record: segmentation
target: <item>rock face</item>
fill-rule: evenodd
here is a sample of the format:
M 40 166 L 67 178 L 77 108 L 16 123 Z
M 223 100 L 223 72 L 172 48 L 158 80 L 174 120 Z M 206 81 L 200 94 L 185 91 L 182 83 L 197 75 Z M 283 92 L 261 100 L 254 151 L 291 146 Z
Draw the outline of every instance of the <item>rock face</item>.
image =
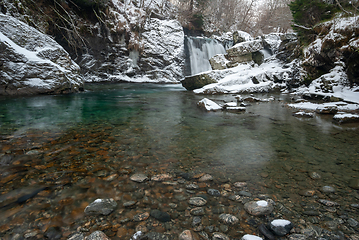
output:
M 258 52 L 259 50 L 263 49 L 263 43 L 261 39 L 257 39 L 257 40 L 242 42 L 235 45 L 231 48 L 227 50 L 225 57 L 228 60 L 234 65 L 235 63 L 239 63 L 248 62 L 252 60 L 253 60 L 252 53 Z
M 26 24 L 12 17 L 0 14 L 0 95 L 18 95 L 41 94 L 52 94 L 76 92 L 83 88 L 83 78 L 79 75 L 80 69 L 78 65 L 73 61 L 65 50 L 51 38 Z

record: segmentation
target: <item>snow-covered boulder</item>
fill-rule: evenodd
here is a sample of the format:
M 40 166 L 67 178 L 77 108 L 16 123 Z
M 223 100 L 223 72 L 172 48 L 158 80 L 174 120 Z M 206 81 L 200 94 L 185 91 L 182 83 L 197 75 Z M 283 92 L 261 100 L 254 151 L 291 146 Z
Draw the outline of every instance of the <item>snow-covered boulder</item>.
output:
M 346 123 L 350 123 L 359 122 L 359 115 L 357 114 L 345 113 L 341 112 L 334 115 L 333 120 L 336 122 L 341 124 Z
M 145 75 L 152 79 L 158 79 L 165 82 L 175 82 L 184 77 L 184 33 L 181 24 L 176 20 L 163 20 L 152 18 L 145 24 L 143 33 L 142 34 L 143 49 L 140 60 L 139 65 L 140 68 L 145 71 Z
M 249 41 L 252 41 L 253 39 L 253 38 L 249 33 L 242 31 L 235 31 L 233 34 L 233 43 L 234 45 L 238 43 Z
M 230 63 L 224 56 L 224 54 L 217 54 L 209 60 L 211 66 L 213 70 L 222 70 L 227 68 L 228 66 L 226 65 Z
M 203 99 L 197 103 L 197 106 L 201 108 L 206 110 L 207 111 L 217 111 L 222 109 L 222 107 L 213 101 L 206 98 Z
M 237 63 L 248 62 L 252 60 L 252 53 L 256 52 L 262 49 L 263 49 L 263 43 L 261 39 L 260 39 L 249 41 L 238 43 L 231 48 L 227 50 L 227 52 L 225 56 L 226 58 L 227 59 L 233 63 Z
M 212 83 L 216 83 L 216 80 L 206 73 L 202 73 L 204 74 L 193 75 L 195 76 L 189 76 L 185 78 L 185 79 L 181 81 L 183 87 L 187 88 L 186 89 L 191 91 L 192 90 L 200 88 L 204 86 Z
M 80 68 L 70 57 L 66 51 L 50 37 L 44 34 L 22 22 L 12 17 L 0 14 L 0 86 L 0 95 L 29 95 L 27 94 L 62 93 L 75 92 L 83 89 L 83 79 L 79 74 Z

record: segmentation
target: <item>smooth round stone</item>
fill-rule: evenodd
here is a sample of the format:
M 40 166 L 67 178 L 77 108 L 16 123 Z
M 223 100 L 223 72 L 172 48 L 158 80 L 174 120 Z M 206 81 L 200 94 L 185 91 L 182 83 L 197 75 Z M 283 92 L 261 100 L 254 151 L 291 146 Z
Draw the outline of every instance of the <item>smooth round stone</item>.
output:
M 123 207 L 130 208 L 135 206 L 136 202 L 137 201 L 129 201 L 124 203 L 123 202 Z
M 267 201 L 261 200 L 259 201 L 255 201 L 247 202 L 244 206 L 245 210 L 250 214 L 254 216 L 258 216 L 270 214 L 274 209 L 273 205 Z
M 179 236 L 179 240 L 198 240 L 200 239 L 198 235 L 194 232 L 190 230 L 184 230 Z
M 162 222 L 167 222 L 171 220 L 171 219 L 170 215 L 166 212 L 161 211 L 157 209 L 153 209 L 155 210 L 151 210 L 150 215 L 156 219 Z
M 244 187 L 247 186 L 247 183 L 245 182 L 236 182 L 233 184 L 235 187 L 242 188 Z
M 203 207 L 197 207 L 190 210 L 191 215 L 197 216 L 201 216 L 205 215 L 205 212 Z
M 154 181 L 160 182 L 164 181 L 169 180 L 173 177 L 172 176 L 168 174 L 161 174 L 153 176 L 152 176 L 151 180 Z
M 210 175 L 210 174 L 206 174 L 204 175 L 201 177 L 200 177 L 198 181 L 203 182 L 208 181 L 212 181 L 213 180 L 213 176 Z
M 219 218 L 223 223 L 233 225 L 237 224 L 239 221 L 240 220 L 236 217 L 230 214 L 221 214 L 219 217 Z
M 106 234 L 101 231 L 96 231 L 94 232 L 87 237 L 86 240 L 110 240 L 110 238 L 108 238 Z
M 117 203 L 112 199 L 97 199 L 86 207 L 84 211 L 86 214 L 101 215 L 108 215 L 117 207 Z
M 334 193 L 335 191 L 334 187 L 328 186 L 323 186 L 321 190 L 323 191 L 321 192 L 328 193 Z
M 284 236 L 288 234 L 293 227 L 293 225 L 290 221 L 282 219 L 276 219 L 272 221 L 271 220 L 269 227 L 270 225 L 270 229 L 278 236 Z
M 319 179 L 321 179 L 320 173 L 319 175 L 317 172 L 310 172 L 309 175 L 310 178 L 314 180 Z
M 323 199 L 319 199 L 318 202 L 326 206 L 331 207 L 338 206 L 340 205 L 336 202 L 328 200 Z
M 130 181 L 131 180 L 135 182 L 141 183 L 146 181 L 148 180 L 148 176 L 142 173 L 137 173 L 133 175 L 130 177 Z
M 349 187 L 354 189 L 359 190 L 359 179 L 351 179 L 349 182 Z
M 148 212 L 146 212 L 144 213 L 136 214 L 133 218 L 133 220 L 137 222 L 142 221 L 143 221 L 149 218 L 149 216 L 150 216 Z
M 221 195 L 220 191 L 219 191 L 215 189 L 208 189 L 207 192 L 209 195 L 214 196 L 221 196 Z
M 247 234 L 245 235 L 240 239 L 243 240 L 264 240 L 262 238 L 254 235 Z
M 212 240 L 230 240 L 230 238 L 226 235 L 222 233 L 218 232 L 214 232 L 212 236 Z
M 199 186 L 196 184 L 188 184 L 190 185 L 186 185 L 186 189 L 191 190 L 199 189 Z
M 243 190 L 239 192 L 239 195 L 247 197 L 251 197 L 252 195 L 252 194 L 246 191 L 243 191 Z
M 200 207 L 206 205 L 207 203 L 207 202 L 204 198 L 200 197 L 193 197 L 189 199 L 189 204 Z

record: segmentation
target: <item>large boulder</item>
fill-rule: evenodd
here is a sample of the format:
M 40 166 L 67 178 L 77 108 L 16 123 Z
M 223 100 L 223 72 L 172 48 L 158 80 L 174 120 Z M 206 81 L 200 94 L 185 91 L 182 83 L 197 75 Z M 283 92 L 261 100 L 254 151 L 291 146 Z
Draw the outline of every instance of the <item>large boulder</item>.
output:
M 183 87 L 184 87 L 188 90 L 192 91 L 192 90 L 200 88 L 204 86 L 212 83 L 216 83 L 217 81 L 214 79 L 208 74 L 206 73 L 202 73 L 204 74 L 200 74 L 186 77 L 185 79 L 181 81 Z
M 52 94 L 76 92 L 83 88 L 83 79 L 79 74 L 80 68 L 70 57 L 66 51 L 50 37 L 44 34 L 22 22 L 12 17 L 0 14 L 0 95 L 18 95 L 41 94 Z
M 255 59 L 258 59 L 258 51 L 262 50 L 264 48 L 262 39 L 257 39 L 255 40 L 248 41 L 244 42 L 241 42 L 233 46 L 232 48 L 228 49 L 226 55 L 225 53 L 225 58 L 230 61 L 230 64 L 226 64 L 230 67 L 231 67 L 235 66 L 240 63 L 249 62 Z M 263 58 L 260 62 L 260 64 L 263 60 Z

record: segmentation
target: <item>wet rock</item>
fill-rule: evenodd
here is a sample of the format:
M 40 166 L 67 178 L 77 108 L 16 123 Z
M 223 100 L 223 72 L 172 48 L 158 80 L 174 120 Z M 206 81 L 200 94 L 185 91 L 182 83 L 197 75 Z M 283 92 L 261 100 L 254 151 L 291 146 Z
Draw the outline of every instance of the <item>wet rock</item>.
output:
M 151 209 L 150 215 L 156 219 L 162 222 L 167 222 L 171 220 L 171 219 L 170 215 L 166 212 L 161 211 L 156 209 L 152 210 Z
M 349 182 L 349 187 L 354 189 L 359 190 L 359 179 L 351 179 Z
M 280 236 L 284 236 L 288 234 L 293 227 L 293 225 L 290 221 L 282 219 L 276 219 L 272 221 L 271 220 L 269 227 L 270 225 L 270 229 L 277 235 Z
M 133 217 L 133 221 L 140 222 L 138 221 L 143 221 L 148 219 L 150 215 L 148 212 L 143 213 L 137 214 Z
M 207 203 L 207 202 L 204 198 L 200 197 L 193 197 L 189 199 L 189 204 L 200 207 L 206 205 Z
M 222 206 L 215 206 L 213 207 L 212 208 L 212 213 L 215 214 L 221 214 L 225 212 L 226 210 L 226 208 Z
M 247 183 L 245 182 L 235 182 L 233 185 L 236 187 L 241 188 L 248 186 L 247 185 Z
M 191 91 L 195 89 L 197 89 L 209 84 L 218 82 L 211 76 L 212 75 L 205 73 L 201 73 L 203 74 L 192 75 L 194 76 L 188 76 L 184 78 L 185 79 L 181 81 L 182 86 L 188 90 Z
M 330 186 L 323 186 L 321 189 L 322 192 L 325 193 L 334 193 L 335 192 L 335 188 Z
M 310 178 L 314 180 L 319 179 L 321 179 L 320 173 L 319 175 L 317 172 L 310 172 L 309 175 Z
M 108 238 L 106 234 L 101 231 L 96 231 L 94 232 L 87 237 L 86 240 L 110 240 L 110 238 Z
M 143 238 L 143 239 L 154 240 L 170 240 L 170 238 L 164 234 L 156 232 L 149 232 L 151 233 L 147 233 Z
M 300 111 L 293 113 L 293 116 L 299 118 L 313 118 L 314 116 L 314 114 L 310 112 Z
M 188 184 L 187 186 L 186 184 L 186 189 L 190 190 L 194 190 L 199 189 L 199 186 L 196 184 Z
M 205 98 L 201 100 L 197 103 L 197 105 L 198 107 L 203 109 L 207 111 L 217 111 L 222 109 L 222 107 L 213 101 L 206 98 Z
M 358 221 L 354 220 L 356 219 L 350 218 L 347 220 L 347 222 L 350 226 L 354 228 L 358 227 L 359 224 Z
M 230 240 L 230 238 L 226 235 L 222 233 L 218 232 L 214 232 L 212 236 L 212 240 Z
M 209 195 L 214 196 L 221 196 L 221 194 L 218 190 L 214 189 L 208 189 L 207 192 Z
M 315 111 L 320 114 L 336 114 L 338 111 L 338 107 L 336 106 L 326 106 L 325 105 L 317 107 L 317 109 Z
M 137 173 L 133 175 L 130 177 L 130 181 L 131 179 L 132 181 L 141 183 L 146 181 L 148 180 L 148 176 L 142 173 Z
M 179 240 L 199 240 L 199 236 L 194 232 L 190 230 L 184 230 L 179 236 Z
M 317 210 L 307 210 L 303 211 L 303 214 L 310 216 L 319 216 L 320 214 L 321 213 Z
M 71 234 L 67 239 L 68 240 L 84 240 L 85 238 L 83 233 L 78 232 L 78 233 Z
M 190 210 L 191 215 L 197 216 L 201 216 L 205 215 L 205 212 L 203 207 L 197 207 Z
M 341 113 L 337 113 L 339 114 L 335 114 L 334 118 L 333 116 L 333 121 L 334 121 L 340 124 L 349 123 L 354 123 L 359 122 L 359 115 L 357 114 Z
M 212 181 L 213 180 L 213 176 L 210 175 L 210 174 L 206 174 L 204 175 L 201 177 L 200 177 L 198 181 L 203 182 L 208 181 Z
M 261 200 L 259 201 L 253 201 L 249 202 L 244 205 L 245 210 L 250 214 L 254 216 L 258 216 L 270 214 L 274 209 L 274 208 L 273 204 L 267 201 Z
M 239 192 L 239 195 L 247 197 L 251 197 L 252 195 L 252 194 L 246 191 L 243 191 L 243 190 Z
M 60 239 L 62 237 L 62 233 L 60 228 L 58 227 L 51 227 L 45 232 L 44 237 L 47 239 L 55 239 L 53 240 Z
M 305 235 L 301 234 L 292 234 L 288 236 L 288 240 L 306 240 L 307 238 Z
M 336 202 L 323 199 L 319 199 L 318 202 L 326 206 L 331 207 L 338 206 L 340 205 Z
M 84 212 L 87 214 L 100 215 L 108 215 L 117 207 L 117 203 L 112 199 L 97 199 L 85 208 Z
M 308 189 L 304 189 L 304 190 L 299 191 L 299 195 L 309 197 L 313 196 L 315 193 L 315 191 L 313 190 Z
M 266 239 L 271 240 L 275 240 L 276 238 L 272 232 L 263 224 L 262 223 L 259 227 L 258 226 L 259 230 L 266 238 Z
M 162 182 L 163 181 L 169 180 L 173 177 L 171 175 L 167 174 L 158 174 L 160 175 L 156 175 L 151 178 L 152 181 Z
M 254 235 L 247 234 L 245 235 L 240 239 L 243 240 L 264 240 L 262 238 Z
M 230 214 L 221 214 L 219 217 L 219 218 L 222 222 L 226 224 L 233 225 L 237 224 L 239 221 L 240 220 L 236 217 Z
M 202 222 L 202 218 L 198 216 L 194 216 L 192 222 L 192 226 L 195 227 L 201 224 Z
M 131 208 L 135 206 L 137 202 L 135 201 L 130 201 L 123 203 L 123 207 L 127 208 Z

